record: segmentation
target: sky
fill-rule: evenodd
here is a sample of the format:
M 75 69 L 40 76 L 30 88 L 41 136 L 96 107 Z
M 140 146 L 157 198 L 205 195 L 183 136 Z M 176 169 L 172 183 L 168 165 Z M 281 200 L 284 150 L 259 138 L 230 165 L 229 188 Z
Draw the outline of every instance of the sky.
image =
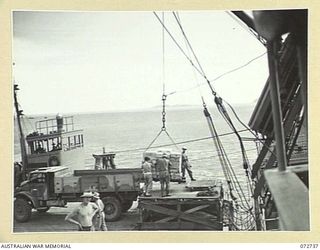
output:
M 96 112 L 146 109 L 161 105 L 164 82 L 166 94 L 175 92 L 167 97 L 167 105 L 201 105 L 201 95 L 209 105 L 213 104 L 213 98 L 202 76 L 197 73 L 167 33 L 162 39 L 163 28 L 152 12 L 56 12 L 34 11 L 14 11 L 13 16 L 13 79 L 19 86 L 19 102 L 25 114 Z M 193 12 L 180 11 L 179 16 L 184 30 L 195 53 L 208 79 L 213 79 L 226 72 L 243 65 L 266 52 L 266 48 L 242 25 L 225 11 L 201 11 Z M 268 77 L 267 56 L 265 54 L 241 69 L 212 82 L 212 85 L 220 96 L 231 104 L 253 103 L 257 100 Z M 189 54 L 181 32 L 171 12 L 164 12 L 164 23 L 182 49 Z M 157 12 L 161 19 L 163 12 Z

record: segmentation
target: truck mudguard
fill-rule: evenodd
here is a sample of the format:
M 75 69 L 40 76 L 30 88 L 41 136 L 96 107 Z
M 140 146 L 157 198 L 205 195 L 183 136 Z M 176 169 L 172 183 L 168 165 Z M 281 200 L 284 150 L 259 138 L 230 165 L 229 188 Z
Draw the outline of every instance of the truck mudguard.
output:
M 27 200 L 31 201 L 33 207 L 35 208 L 39 207 L 39 203 L 37 199 L 32 196 L 31 193 L 23 191 L 21 192 L 20 192 L 16 194 L 15 193 L 15 198 L 23 198 Z

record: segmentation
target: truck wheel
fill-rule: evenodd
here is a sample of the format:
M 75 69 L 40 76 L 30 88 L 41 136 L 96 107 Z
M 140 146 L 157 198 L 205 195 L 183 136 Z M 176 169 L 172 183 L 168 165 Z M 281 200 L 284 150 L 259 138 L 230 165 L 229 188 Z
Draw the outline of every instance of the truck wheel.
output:
M 122 212 L 127 212 L 131 207 L 133 203 L 133 201 L 124 201 L 122 204 Z
M 122 207 L 120 202 L 117 198 L 113 197 L 106 197 L 102 199 L 102 200 L 104 204 L 105 208 L 104 207 L 105 217 L 106 221 L 114 221 L 118 220 L 121 215 Z
M 14 203 L 14 217 L 16 221 L 21 222 L 27 222 L 31 217 L 32 208 L 31 206 L 26 199 L 21 198 L 17 198 Z
M 37 208 L 37 210 L 39 213 L 43 213 L 47 212 L 50 208 L 51 207 L 44 207 L 40 208 Z

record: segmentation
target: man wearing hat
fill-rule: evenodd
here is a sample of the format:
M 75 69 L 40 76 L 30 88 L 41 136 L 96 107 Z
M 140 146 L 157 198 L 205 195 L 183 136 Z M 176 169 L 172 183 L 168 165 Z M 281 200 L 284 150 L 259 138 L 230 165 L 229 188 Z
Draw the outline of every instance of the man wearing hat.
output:
M 159 176 L 161 188 L 161 195 L 162 197 L 166 196 L 170 196 L 169 193 L 170 174 L 169 169 L 171 165 L 168 155 L 164 153 L 162 156 L 162 158 L 158 158 L 156 162 L 156 168 L 159 173 Z
M 94 192 L 92 199 L 94 203 L 98 206 L 99 210 L 99 212 L 97 212 L 94 218 L 95 223 L 94 223 L 96 232 L 97 231 L 108 231 L 106 224 L 105 218 L 104 205 L 103 201 L 100 199 L 100 195 L 98 192 Z
M 188 160 L 188 157 L 186 153 L 187 148 L 186 147 L 182 147 L 182 151 L 181 156 L 182 163 L 181 167 L 182 173 L 182 181 L 186 182 L 185 181 L 185 171 L 187 170 L 189 176 L 191 180 L 191 181 L 195 181 L 194 177 L 193 179 L 193 174 L 191 168 L 192 167 Z
M 82 203 L 66 216 L 65 220 L 77 225 L 79 227 L 79 231 L 94 231 L 93 224 L 93 218 L 100 210 L 96 204 L 91 202 L 90 201 L 93 196 L 91 192 L 84 192 L 82 196 L 81 195 L 82 201 Z

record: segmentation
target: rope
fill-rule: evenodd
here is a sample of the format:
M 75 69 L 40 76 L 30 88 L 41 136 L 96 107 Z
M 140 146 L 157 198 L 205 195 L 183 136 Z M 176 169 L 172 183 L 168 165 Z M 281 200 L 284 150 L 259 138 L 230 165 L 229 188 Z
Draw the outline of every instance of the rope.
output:
M 220 139 L 217 135 L 217 132 L 210 114 L 206 107 L 206 105 L 203 96 L 201 96 L 204 109 L 204 113 L 207 120 L 210 131 L 218 154 L 219 160 L 221 164 L 224 175 L 228 185 L 230 194 L 233 199 L 236 200 L 232 192 L 235 189 L 238 195 L 236 195 L 240 198 L 243 209 L 247 212 L 250 212 L 250 216 L 254 216 L 252 213 L 250 206 L 248 202 L 245 198 L 245 195 L 238 180 L 229 160 L 224 149 Z M 218 105 L 217 101 L 222 99 L 218 97 L 215 91 L 207 77 L 187 37 L 181 24 L 180 18 L 173 11 L 173 14 L 177 22 L 186 42 L 188 46 L 192 52 L 195 59 L 202 73 L 201 75 L 204 77 L 212 93 L 215 97 L 215 100 L 219 111 L 223 116 L 232 130 L 238 137 L 240 142 L 240 146 L 243 158 L 243 166 L 246 171 L 246 176 L 248 177 L 248 166 L 249 166 L 243 143 L 240 136 L 234 126 L 231 119 L 225 111 L 226 111 L 222 105 Z M 250 185 L 250 180 L 248 179 L 248 185 Z M 226 72 L 227 74 L 232 72 Z
M 210 136 L 211 137 L 205 137 L 192 139 L 178 142 L 174 143 L 177 145 L 191 143 L 206 140 L 214 138 Z M 112 151 L 114 153 L 124 153 L 129 152 L 142 151 L 147 150 L 147 148 L 145 147 L 140 147 L 142 148 L 137 148 L 124 150 Z M 148 149 L 155 148 L 172 146 L 173 145 L 172 143 L 168 144 L 164 144 L 156 146 L 150 146 L 154 143 L 153 142 L 149 145 Z M 231 135 L 235 133 L 231 132 L 227 132 L 229 133 L 220 134 L 219 136 L 221 137 Z M 248 130 L 246 130 L 241 130 L 237 132 L 244 132 Z M 159 133 L 160 135 L 160 132 Z M 156 141 L 156 138 L 155 139 Z
M 246 176 L 248 180 L 248 185 L 250 185 L 251 194 L 253 193 L 253 189 L 251 183 L 250 176 L 249 172 L 251 172 L 251 168 L 247 157 L 246 152 L 242 139 L 234 125 L 228 113 L 223 104 L 222 100 L 223 99 L 219 97 L 215 97 L 215 101 L 218 109 L 222 116 L 224 118 L 231 129 L 233 131 L 234 131 L 239 141 L 241 150 L 242 152 L 243 167 L 245 171 Z
M 157 12 L 153 12 L 156 17 L 160 23 L 169 35 L 178 48 L 183 54 L 190 63 L 197 71 L 201 76 L 203 76 L 201 71 L 196 67 L 192 60 L 188 57 L 184 51 L 178 43 L 170 32 L 161 20 L 156 13 Z
M 199 94 L 202 100 L 202 103 L 204 103 L 204 100 L 200 85 L 198 77 L 196 73 L 196 71 L 193 67 L 193 70 L 192 70 L 194 78 L 196 82 L 196 86 L 199 92 Z M 190 46 L 189 48 L 188 43 L 186 39 L 184 39 L 186 49 L 187 49 L 188 56 L 190 57 Z M 178 13 L 177 11 L 176 15 L 177 15 L 176 19 L 177 18 L 181 26 L 182 26 L 179 14 Z M 203 71 L 202 67 L 201 70 Z M 194 52 L 193 53 L 194 55 Z M 200 66 L 201 68 L 201 65 Z
M 259 138 L 257 134 L 256 134 L 244 123 L 243 123 L 237 114 L 232 106 L 233 105 L 230 105 L 227 101 L 223 100 L 228 105 L 232 111 L 236 118 L 242 126 L 246 128 L 256 139 L 257 140 L 264 146 L 268 149 L 268 151 L 276 157 L 275 153 L 270 149 L 271 148 L 267 146 L 264 142 L 264 141 Z
M 163 91 L 163 95 L 165 95 L 165 43 L 164 34 L 165 36 L 164 31 L 164 25 L 162 28 L 162 75 Z M 163 24 L 165 23 L 164 14 L 164 12 L 162 12 L 162 20 Z
M 204 71 L 194 51 L 185 33 L 180 21 L 180 18 L 178 18 L 174 11 L 172 12 L 181 31 L 184 37 L 186 42 L 187 42 L 188 46 L 190 49 L 200 69 L 204 77 L 206 78 L 206 75 L 205 77 Z
M 233 169 L 224 149 L 216 130 L 210 114 L 207 109 L 203 96 L 201 96 L 203 104 L 205 116 L 206 116 L 210 131 L 215 145 L 225 178 L 227 182 L 229 189 L 230 194 L 234 201 L 237 203 L 236 198 L 231 191 L 236 190 L 237 196 L 240 200 L 241 204 L 236 204 L 240 207 L 246 212 L 248 213 L 247 217 L 251 220 L 250 218 L 255 218 L 255 216 L 252 212 L 252 208 L 249 204 Z M 160 19 L 154 11 L 155 15 L 162 25 L 163 27 L 168 33 L 180 50 L 189 61 L 192 65 L 200 74 L 206 81 L 212 93 L 215 97 L 215 101 L 217 105 L 219 111 L 222 115 L 225 120 L 232 130 L 237 136 L 239 140 L 242 154 L 243 162 L 243 166 L 246 172 L 248 178 L 248 171 L 249 165 L 247 157 L 242 140 L 238 132 L 234 126 L 230 117 L 226 111 L 222 103 L 222 98 L 217 97 L 217 94 L 206 75 L 182 27 L 180 19 L 177 14 L 173 13 L 176 20 L 182 33 L 186 43 L 191 51 L 198 65 L 198 67 L 195 66 L 193 62 L 190 58 L 176 41 Z M 227 74 L 239 69 L 237 68 L 220 76 L 222 77 Z M 247 225 L 249 220 L 244 223 Z

